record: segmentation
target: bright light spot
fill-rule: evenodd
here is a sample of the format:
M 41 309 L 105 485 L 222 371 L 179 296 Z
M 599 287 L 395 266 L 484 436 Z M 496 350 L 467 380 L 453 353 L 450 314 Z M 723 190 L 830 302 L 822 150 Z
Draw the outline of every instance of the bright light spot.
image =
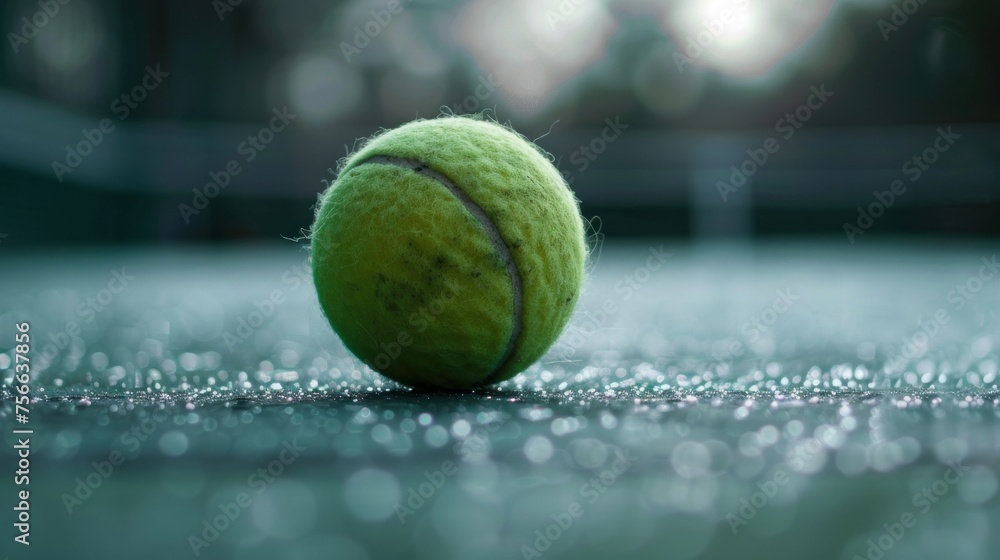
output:
M 807 44 L 820 29 L 832 9 L 833 0 L 820 0 L 809 3 L 802 3 L 791 0 L 683 0 L 668 8 L 665 21 L 667 31 L 672 35 L 679 55 L 685 57 L 682 67 L 713 68 L 725 74 L 741 77 L 758 77 L 768 73 L 778 64 Z
M 527 459 L 534 463 L 542 464 L 548 461 L 554 455 L 554 448 L 551 442 L 547 437 L 539 435 L 534 435 L 527 439 L 524 446 L 524 453 Z
M 713 2 L 699 2 L 691 1 L 683 4 L 678 18 L 681 24 L 691 28 L 691 34 L 697 43 L 704 45 L 724 45 L 730 47 L 749 43 L 756 35 L 764 30 L 760 15 L 762 6 L 751 6 L 747 0 L 722 0 Z
M 616 24 L 602 0 L 514 0 L 503 2 L 476 0 L 467 5 L 457 20 L 460 41 L 471 53 L 485 72 L 493 74 L 502 87 L 500 95 L 514 111 L 527 115 L 536 114 L 548 108 L 556 99 L 555 92 L 569 80 L 602 57 L 609 39 L 616 29 Z

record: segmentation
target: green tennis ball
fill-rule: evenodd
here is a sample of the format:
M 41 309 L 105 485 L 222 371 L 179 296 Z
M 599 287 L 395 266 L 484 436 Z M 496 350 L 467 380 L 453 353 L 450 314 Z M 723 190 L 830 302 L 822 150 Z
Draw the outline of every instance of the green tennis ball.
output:
M 574 309 L 584 280 L 587 254 L 584 225 L 576 200 L 557 169 L 533 144 L 499 124 L 467 116 L 415 121 L 376 136 L 341 164 L 337 178 L 321 196 L 311 236 L 313 276 L 322 309 L 347 348 L 370 367 L 403 384 L 421 388 L 466 389 L 508 380 L 540 358 L 562 332 Z

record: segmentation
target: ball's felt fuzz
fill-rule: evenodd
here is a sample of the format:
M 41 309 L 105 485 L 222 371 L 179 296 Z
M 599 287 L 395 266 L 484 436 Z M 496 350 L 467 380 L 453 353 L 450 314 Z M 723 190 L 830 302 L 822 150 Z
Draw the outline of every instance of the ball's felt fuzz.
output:
M 499 124 L 477 117 L 447 117 L 412 122 L 374 137 L 341 164 L 337 178 L 321 196 L 311 236 L 313 276 L 322 309 L 347 348 L 370 367 L 397 381 L 414 387 L 461 390 L 503 381 L 522 371 L 543 355 L 568 323 L 583 285 L 587 255 L 584 224 L 576 200 L 559 172 L 535 145 Z

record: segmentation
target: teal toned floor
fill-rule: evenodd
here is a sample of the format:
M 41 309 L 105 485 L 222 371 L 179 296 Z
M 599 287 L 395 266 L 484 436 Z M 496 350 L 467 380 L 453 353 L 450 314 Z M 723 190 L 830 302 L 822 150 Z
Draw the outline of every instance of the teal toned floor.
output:
M 303 249 L 293 245 L 232 250 L 87 252 L 4 256 L 0 296 L 0 419 L 5 437 L 0 456 L 0 525 L 8 558 L 231 558 L 456 559 L 531 558 L 996 559 L 1000 454 L 1000 270 L 993 272 L 1000 246 L 934 242 L 858 243 L 662 247 L 672 255 L 656 271 L 645 267 L 658 243 L 608 244 L 594 254 L 591 276 L 572 325 L 543 361 L 507 383 L 470 394 L 419 394 L 385 380 L 349 356 L 318 310 Z M 32 326 L 31 547 L 13 544 L 15 452 L 14 324 L 27 320 Z

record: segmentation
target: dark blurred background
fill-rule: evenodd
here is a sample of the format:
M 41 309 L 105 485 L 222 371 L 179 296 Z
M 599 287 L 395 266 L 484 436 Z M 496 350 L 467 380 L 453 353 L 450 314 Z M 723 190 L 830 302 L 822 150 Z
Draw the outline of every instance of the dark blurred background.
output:
M 55 245 L 212 242 L 295 238 L 310 224 L 316 194 L 358 139 L 418 117 L 487 112 L 550 151 L 581 200 L 583 211 L 606 236 L 653 235 L 697 238 L 820 235 L 861 242 L 875 236 L 920 235 L 992 236 L 1000 233 L 1000 102 L 1000 67 L 995 36 L 1000 6 L 992 1 L 607 0 L 163 1 L 20 0 L 4 2 L 0 15 L 6 43 L 0 53 L 0 239 L 5 251 Z M 948 126 L 961 137 L 916 176 L 911 158 L 925 153 Z M 771 138 L 778 147 L 744 184 L 734 187 L 732 166 L 740 167 Z M 880 213 L 870 205 L 898 179 L 907 187 Z M 868 224 L 859 215 L 858 207 L 878 213 Z

